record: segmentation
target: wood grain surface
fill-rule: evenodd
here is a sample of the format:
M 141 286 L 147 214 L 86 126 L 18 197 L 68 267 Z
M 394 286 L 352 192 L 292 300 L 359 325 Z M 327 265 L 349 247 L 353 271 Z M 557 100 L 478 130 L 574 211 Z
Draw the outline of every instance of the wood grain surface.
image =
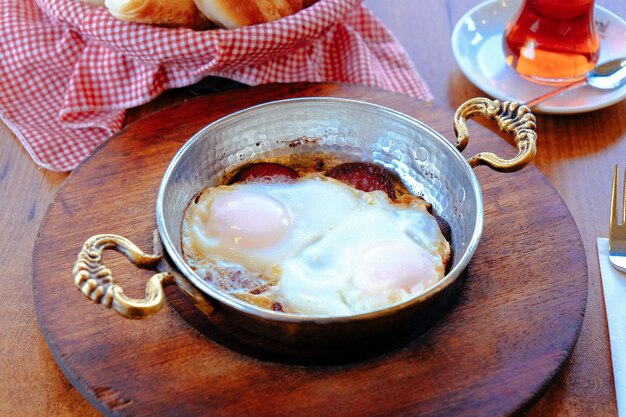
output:
M 407 415 L 444 416 L 507 415 L 519 410 L 541 393 L 572 352 L 582 323 L 587 291 L 587 271 L 582 243 L 575 224 L 559 195 L 533 165 L 516 174 L 499 174 L 484 168 L 477 169 L 485 199 L 485 227 L 482 240 L 469 268 L 456 305 L 433 330 L 420 338 L 367 359 L 331 365 L 298 365 L 240 353 L 215 341 L 224 320 L 218 316 L 211 326 L 202 326 L 203 317 L 182 296 L 170 293 L 170 301 L 203 335 L 188 325 L 172 307 L 142 322 L 124 319 L 85 298 L 73 284 L 69 271 L 84 240 L 95 233 L 121 233 L 146 249 L 151 247 L 157 190 L 168 163 L 183 142 L 208 123 L 221 116 L 272 99 L 306 96 L 329 96 L 350 97 L 388 106 L 420 119 L 451 139 L 453 112 L 420 103 L 405 96 L 355 86 L 298 84 L 263 86 L 191 100 L 145 117 L 118 133 L 78 168 L 60 189 L 43 220 L 35 246 L 33 264 L 35 303 L 42 330 L 54 356 L 70 380 L 99 410 L 110 416 L 233 416 L 260 415 L 336 416 Z M 486 128 L 474 124 L 467 156 L 479 149 L 513 156 L 512 148 Z M 134 294 L 141 294 L 146 274 L 138 274 L 120 257 L 111 257 L 111 269 L 124 275 L 123 286 Z
M 608 229 L 612 167 L 615 163 L 626 164 L 626 100 L 607 108 L 586 114 L 571 116 L 538 115 L 540 140 L 535 165 L 559 192 L 576 222 L 582 236 L 589 270 L 588 301 L 581 334 L 572 356 L 545 394 L 525 413 L 530 416 L 616 416 L 617 412 L 601 283 L 595 243 L 597 237 L 607 235 Z M 0 228 L 4 236 L 0 243 L 0 307 L 0 416 L 95 416 L 100 414 L 74 388 L 58 367 L 41 333 L 34 307 L 31 281 L 32 248 L 38 229 L 47 207 L 68 174 L 50 172 L 37 167 L 11 131 L 0 121 Z M 364 0 L 365 4 L 383 21 L 405 48 L 432 92 L 434 105 L 450 111 L 469 98 L 484 95 L 460 73 L 452 54 L 450 35 L 458 19 L 482 0 Z M 129 123 L 171 104 L 187 99 L 198 92 L 186 88 L 169 91 L 152 101 L 128 111 L 126 118 Z M 603 7 L 626 19 L 626 2 L 619 0 L 595 0 Z M 0 83 L 11 81 L 3 78 Z

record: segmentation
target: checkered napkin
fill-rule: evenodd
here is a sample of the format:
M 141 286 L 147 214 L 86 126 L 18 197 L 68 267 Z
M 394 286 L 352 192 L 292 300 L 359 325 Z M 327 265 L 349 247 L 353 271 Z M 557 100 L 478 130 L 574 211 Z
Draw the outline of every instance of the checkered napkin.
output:
M 6 0 L 0 10 L 0 116 L 19 139 L 36 163 L 50 170 L 65 171 L 73 169 L 99 144 L 122 127 L 126 109 L 149 102 L 167 89 L 191 85 L 208 76 L 222 77 L 250 85 L 279 82 L 344 82 L 378 87 L 423 99 L 430 99 L 430 93 L 396 39 L 359 0 L 322 0 L 296 14 L 271 23 L 229 30 L 194 31 L 186 28 L 166 28 L 119 21 L 102 8 L 90 7 L 76 0 Z

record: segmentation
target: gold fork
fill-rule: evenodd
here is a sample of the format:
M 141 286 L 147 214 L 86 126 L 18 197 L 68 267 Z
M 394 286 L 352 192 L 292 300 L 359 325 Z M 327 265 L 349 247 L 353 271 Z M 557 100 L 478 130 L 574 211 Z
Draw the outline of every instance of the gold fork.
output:
M 623 189 L 622 215 L 618 221 L 618 166 L 616 163 L 614 170 L 612 193 L 610 218 L 609 239 L 609 259 L 611 264 L 617 269 L 626 272 L 626 184 L 626 177 Z

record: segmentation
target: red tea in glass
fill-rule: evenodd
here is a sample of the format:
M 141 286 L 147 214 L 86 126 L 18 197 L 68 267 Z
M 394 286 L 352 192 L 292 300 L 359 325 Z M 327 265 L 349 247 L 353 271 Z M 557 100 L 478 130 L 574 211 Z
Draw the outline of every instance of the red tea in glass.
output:
M 525 0 L 517 14 L 508 24 L 505 31 L 504 46 L 507 62 L 521 75 L 534 81 L 553 84 L 573 81 L 584 77 L 595 65 L 599 56 L 600 42 L 595 29 L 593 16 L 594 0 Z

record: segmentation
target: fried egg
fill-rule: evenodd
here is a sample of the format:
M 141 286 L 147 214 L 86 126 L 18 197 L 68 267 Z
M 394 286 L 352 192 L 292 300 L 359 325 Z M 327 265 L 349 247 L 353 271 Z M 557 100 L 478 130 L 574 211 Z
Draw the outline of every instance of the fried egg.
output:
M 382 191 L 364 192 L 321 174 L 310 174 L 295 181 L 279 183 L 263 182 L 239 183 L 208 188 L 189 204 L 184 217 L 181 235 L 185 259 L 198 273 L 231 295 L 266 308 L 278 305 L 286 312 L 326 316 L 339 316 L 363 313 L 405 301 L 422 293 L 435 284 L 444 276 L 451 249 L 435 219 L 427 210 L 428 204 L 414 196 L 401 204 L 393 201 Z

